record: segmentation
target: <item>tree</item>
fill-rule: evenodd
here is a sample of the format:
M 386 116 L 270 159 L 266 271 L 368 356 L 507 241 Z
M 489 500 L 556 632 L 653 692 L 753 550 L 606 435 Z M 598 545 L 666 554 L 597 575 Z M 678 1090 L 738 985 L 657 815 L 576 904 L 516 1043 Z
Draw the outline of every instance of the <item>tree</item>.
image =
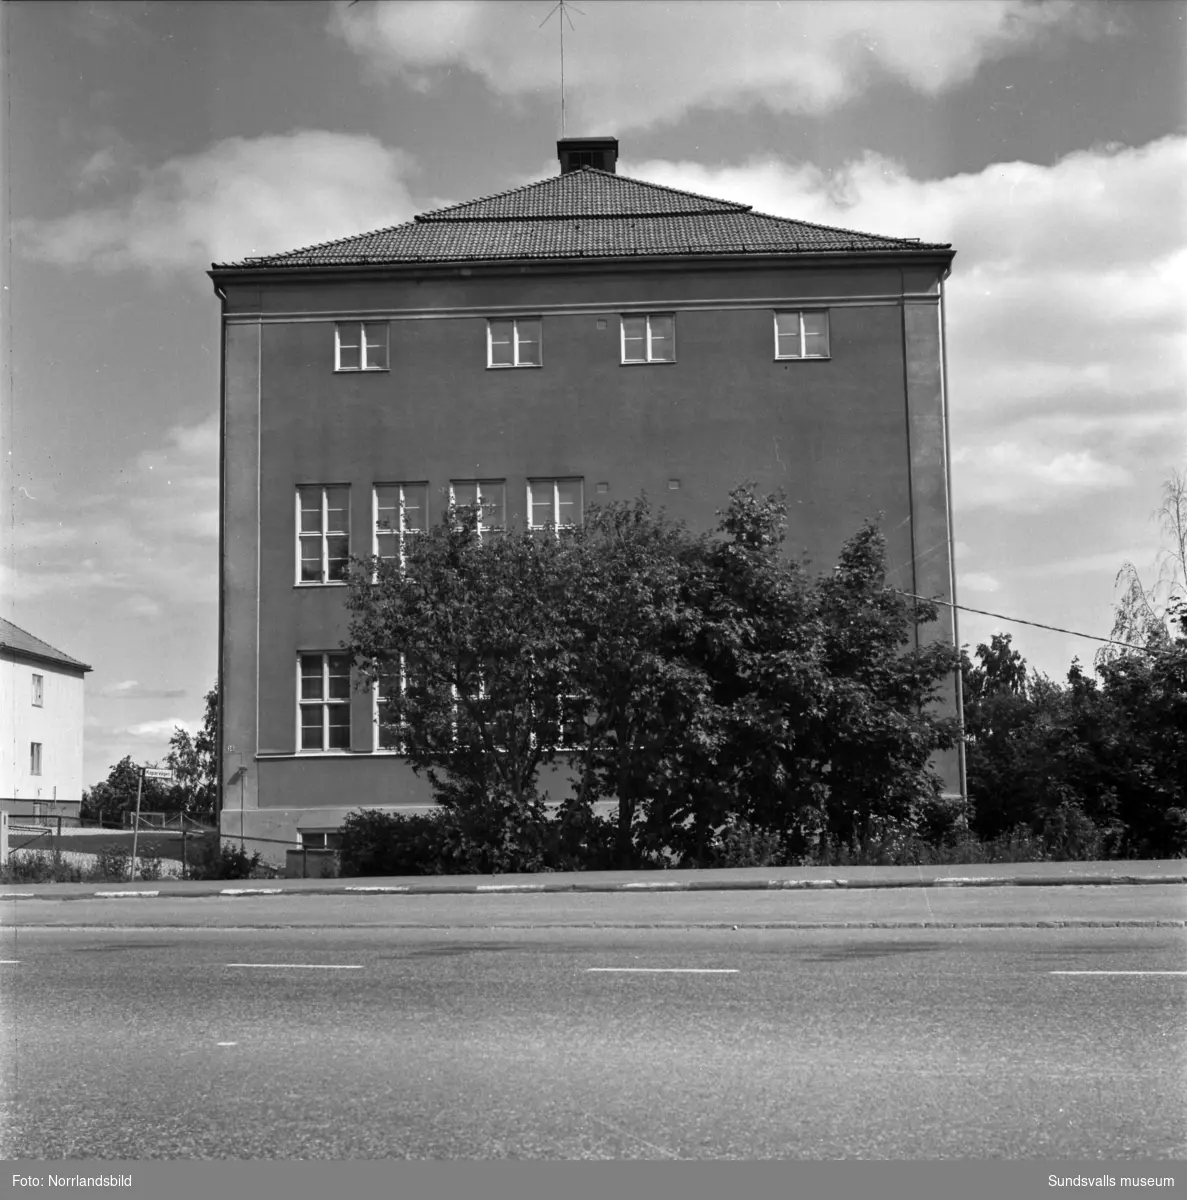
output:
M 1122 587 L 1122 594 L 1115 607 L 1115 617 L 1110 644 L 1101 648 L 1096 655 L 1097 666 L 1109 662 L 1127 652 L 1125 646 L 1160 647 L 1169 645 L 1172 637 L 1173 615 L 1177 603 L 1187 598 L 1187 473 L 1174 469 L 1163 485 L 1163 503 L 1152 515 L 1168 543 L 1160 548 L 1155 560 L 1155 580 L 1149 587 L 1144 583 L 1136 567 L 1130 562 L 1125 562 L 1115 578 L 1115 587 Z
M 638 850 L 651 854 L 671 846 L 685 810 L 671 803 L 673 794 L 688 789 L 694 762 L 711 769 L 712 755 L 697 754 L 715 741 L 719 725 L 709 675 L 692 653 L 705 615 L 695 601 L 697 576 L 703 570 L 708 541 L 661 514 L 654 515 L 645 496 L 630 505 L 617 503 L 593 511 L 573 545 L 577 562 L 576 582 L 566 605 L 568 623 L 575 636 L 566 688 L 585 727 L 577 766 L 575 810 L 584 819 L 595 799 L 612 798 L 616 801 L 615 854 L 618 866 L 631 866 Z M 636 822 L 643 823 L 642 845 L 636 845 Z
M 106 779 L 83 793 L 80 813 L 84 818 L 120 822 L 123 812 L 135 812 L 141 769 L 128 755 L 112 766 Z M 157 780 L 145 779 L 141 799 L 141 811 L 163 811 L 169 809 L 171 800 L 168 788 Z
M 438 801 L 455 812 L 486 813 L 490 837 L 542 838 L 545 816 L 536 783 L 540 766 L 564 757 L 573 769 L 573 794 L 561 806 L 559 826 L 601 838 L 593 804 L 614 801 L 613 860 L 619 866 L 658 861 L 665 851 L 686 862 L 701 860 L 716 829 L 738 817 L 784 834 L 808 826 L 842 845 L 869 836 L 879 822 L 913 823 L 940 792 L 928 758 L 957 739 L 956 721 L 937 719 L 930 706 L 938 686 L 956 667 L 955 651 L 941 644 L 910 648 L 912 626 L 936 619 L 935 605 L 905 602 L 886 586 L 883 536 L 870 524 L 847 542 L 835 573 L 818 580 L 782 556 L 786 512 L 781 498 L 759 498 L 750 486 L 734 490 L 715 535 L 695 535 L 640 500 L 591 510 L 576 529 L 478 535 L 476 512 L 456 509 L 442 525 L 409 541 L 404 562 L 368 560 L 355 563 L 347 603 L 352 615 L 347 645 L 365 685 L 380 686 L 381 727 L 417 770 L 426 772 Z
M 442 524 L 409 540 L 405 560 L 358 560 L 352 569 L 347 605 L 351 618 L 347 642 L 364 686 L 382 688 L 382 726 L 418 773 L 424 771 L 440 804 L 455 808 L 503 808 L 515 821 L 539 816 L 537 781 L 540 766 L 555 758 L 563 732 L 555 716 L 575 635 L 566 624 L 565 598 L 573 578 L 568 536 L 527 532 L 479 533 L 477 508 L 453 508 Z
M 169 809 L 191 815 L 213 816 L 216 804 L 217 782 L 217 749 L 218 693 L 217 683 L 205 696 L 204 718 L 201 729 L 192 737 L 183 727 L 176 727 L 170 741 L 170 750 L 165 762 L 174 773 L 177 782 L 171 790 Z

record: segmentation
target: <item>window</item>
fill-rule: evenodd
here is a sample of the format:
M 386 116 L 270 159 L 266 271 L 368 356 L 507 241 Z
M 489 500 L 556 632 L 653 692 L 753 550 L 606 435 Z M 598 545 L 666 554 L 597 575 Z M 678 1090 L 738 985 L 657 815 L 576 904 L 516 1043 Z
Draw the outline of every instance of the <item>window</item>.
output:
M 387 322 L 352 322 L 341 322 L 335 325 L 335 371 L 386 371 L 389 365 L 389 327 Z
M 488 367 L 492 368 L 542 366 L 542 321 L 538 318 L 517 318 L 513 319 L 493 319 L 488 321 Z
M 344 653 L 299 654 L 299 701 L 300 751 L 346 750 L 350 749 L 350 657 Z
M 397 560 L 403 563 L 405 548 L 405 534 L 427 532 L 427 483 L 407 484 L 375 485 L 373 497 L 375 529 L 373 554 L 384 560 Z
M 376 728 L 375 747 L 377 751 L 402 752 L 404 747 L 402 727 L 390 702 L 391 697 L 403 694 L 406 684 L 405 672 L 401 663 L 401 668 L 396 671 L 380 675 L 375 681 L 373 688 L 375 711 L 374 719 Z
M 43 678 L 42 674 L 32 673 L 32 705 L 39 707 L 43 707 Z
M 298 582 L 323 584 L 345 581 L 349 556 L 349 486 L 302 486 L 297 489 L 298 523 Z
M 42 775 L 42 743 L 30 742 L 30 774 L 36 776 Z
M 342 835 L 340 830 L 298 830 L 301 848 L 306 849 L 324 849 L 337 850 L 341 849 Z
M 479 506 L 479 533 L 502 529 L 505 525 L 505 480 L 472 480 L 468 481 L 452 481 L 450 485 L 450 504 L 455 507 Z
M 805 311 L 801 312 L 776 312 L 775 319 L 776 359 L 829 358 L 829 332 L 827 311 Z
M 675 362 L 674 315 L 647 315 L 642 316 L 623 316 L 621 321 L 622 337 L 622 360 L 623 364 L 634 363 Z
M 545 705 L 542 716 L 555 740 L 556 748 L 562 750 L 577 750 L 585 747 L 586 735 L 584 719 L 584 707 L 579 697 L 572 695 L 560 695 Z
M 546 479 L 542 480 L 530 480 L 528 484 L 528 501 L 529 529 L 541 529 L 580 525 L 583 518 L 583 481 L 579 479 Z

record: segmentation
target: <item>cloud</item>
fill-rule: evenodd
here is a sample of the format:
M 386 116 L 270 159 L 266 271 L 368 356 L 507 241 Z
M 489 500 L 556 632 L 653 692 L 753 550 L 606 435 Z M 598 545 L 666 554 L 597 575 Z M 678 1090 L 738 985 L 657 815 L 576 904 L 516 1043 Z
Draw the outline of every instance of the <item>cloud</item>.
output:
M 957 583 L 960 590 L 991 593 L 1000 590 L 1001 584 L 993 575 L 981 572 L 971 572 L 958 575 Z
M 91 497 L 84 512 L 57 513 L 50 504 L 14 503 L 12 528 L 5 531 L 13 546 L 0 573 L 0 587 L 13 600 L 30 602 L 50 594 L 85 604 L 101 593 L 123 613 L 146 621 L 164 619 L 183 607 L 216 602 L 212 581 L 217 575 L 218 499 L 218 416 L 214 414 L 197 424 L 175 426 L 167 434 L 162 445 L 139 453 L 116 491 Z
M 99 690 L 99 694 L 108 698 L 130 700 L 155 699 L 173 699 L 186 697 L 185 689 L 163 689 L 146 687 L 134 680 L 127 680 L 103 686 Z
M 624 173 L 720 197 L 747 201 L 759 210 L 850 228 L 951 243 L 958 253 L 946 289 L 954 453 L 953 484 L 957 512 L 983 508 L 1029 511 L 1135 486 L 1149 474 L 1149 463 L 1182 452 L 1187 430 L 1181 397 L 1187 384 L 1187 294 L 1182 287 L 1187 261 L 1187 138 L 1168 137 L 1137 148 L 1107 146 L 1070 155 L 1051 166 L 1022 163 L 994 164 L 977 173 L 934 180 L 914 180 L 895 162 L 871 153 L 830 175 L 814 166 L 767 159 L 721 168 L 670 161 L 626 162 Z
M 160 276 L 179 270 L 190 272 L 197 266 L 286 250 L 408 220 L 417 211 L 404 182 L 414 169 L 411 157 L 370 137 L 322 131 L 298 131 L 286 135 L 223 139 L 200 153 L 175 157 L 154 167 L 136 168 L 134 188 L 119 201 L 49 220 L 28 218 L 12 223 L 17 245 L 24 256 L 64 266 L 84 265 L 106 272 L 140 267 Z M 81 182 L 85 184 L 121 162 L 118 152 L 101 150 L 82 167 Z
M 656 3 L 625 5 L 588 0 L 566 53 L 565 74 L 569 108 L 577 123 L 623 130 L 670 120 L 697 106 L 740 111 L 759 104 L 779 112 L 818 113 L 840 106 L 880 79 L 891 78 L 923 94 L 935 95 L 972 79 L 982 64 L 1055 37 L 1096 37 L 1110 27 L 1093 8 L 1059 0 L 1041 5 L 1018 0 L 980 0 L 976 3 L 939 4 L 926 0 L 775 3 L 710 0 L 678 6 Z M 462 68 L 480 76 L 495 93 L 527 97 L 557 87 L 557 18 L 540 28 L 540 4 L 463 2 L 411 3 L 336 4 L 327 27 L 363 58 L 376 76 L 396 75 L 418 90 L 430 89 L 452 69 Z
M 181 718 L 170 718 L 142 722 L 128 726 L 118 732 L 130 737 L 140 739 L 157 740 L 170 738 L 177 727 L 181 727 L 192 735 L 200 731 L 200 723 L 185 720 Z

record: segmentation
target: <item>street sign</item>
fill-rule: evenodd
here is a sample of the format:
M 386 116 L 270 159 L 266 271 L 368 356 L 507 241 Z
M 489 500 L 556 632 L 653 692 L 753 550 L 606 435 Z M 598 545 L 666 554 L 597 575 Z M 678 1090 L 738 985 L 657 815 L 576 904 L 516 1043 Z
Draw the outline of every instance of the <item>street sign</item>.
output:
M 174 779 L 174 775 L 171 769 L 147 768 L 146 766 L 143 770 L 144 778 L 154 780 L 168 781 L 172 782 Z

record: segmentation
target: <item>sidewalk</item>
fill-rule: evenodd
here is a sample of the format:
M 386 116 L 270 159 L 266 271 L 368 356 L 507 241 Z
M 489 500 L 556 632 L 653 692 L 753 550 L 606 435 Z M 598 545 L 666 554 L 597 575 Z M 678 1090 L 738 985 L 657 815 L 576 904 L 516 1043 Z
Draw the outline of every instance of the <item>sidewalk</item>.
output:
M 294 879 L 227 881 L 189 881 L 167 880 L 121 884 L 0 884 L 0 900 L 87 900 L 298 895 L 361 896 L 384 894 L 429 895 L 547 893 L 738 891 L 842 889 L 962 888 L 1162 885 L 1187 883 L 1187 859 L 1174 860 L 1052 863 L 986 864 L 922 867 L 832 867 L 558 873 L 511 875 L 423 876 L 390 878 Z

